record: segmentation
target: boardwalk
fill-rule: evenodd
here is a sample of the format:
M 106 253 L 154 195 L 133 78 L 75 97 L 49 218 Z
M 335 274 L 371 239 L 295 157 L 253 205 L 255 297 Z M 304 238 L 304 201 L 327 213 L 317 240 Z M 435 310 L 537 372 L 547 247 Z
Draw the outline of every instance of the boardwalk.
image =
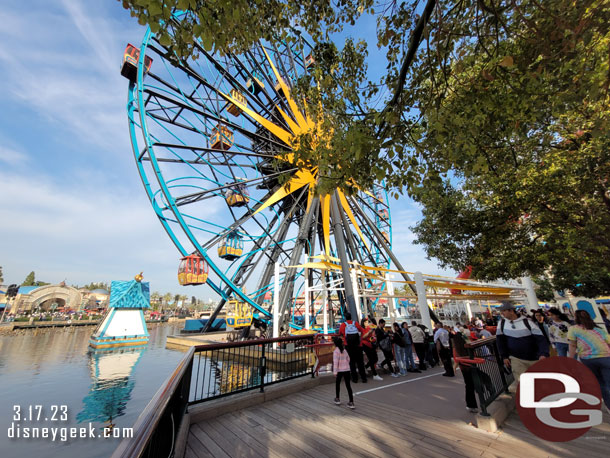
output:
M 568 443 L 551 443 L 538 439 L 526 430 L 515 413 L 510 417 L 499 433 L 489 433 L 479 430 L 468 424 L 471 415 L 463 407 L 463 383 L 460 375 L 452 379 L 438 376 L 438 372 L 428 373 L 396 379 L 388 377 L 382 383 L 354 384 L 356 410 L 350 411 L 346 405 L 346 395 L 343 391 L 343 404 L 338 407 L 333 404 L 334 385 L 325 385 L 266 403 L 191 425 L 185 458 L 230 457 L 345 457 L 350 456 L 373 457 L 513 457 L 517 458 L 554 456 L 567 457 L 607 458 L 610 448 L 610 430 L 609 417 L 604 415 L 606 422 L 579 439 Z

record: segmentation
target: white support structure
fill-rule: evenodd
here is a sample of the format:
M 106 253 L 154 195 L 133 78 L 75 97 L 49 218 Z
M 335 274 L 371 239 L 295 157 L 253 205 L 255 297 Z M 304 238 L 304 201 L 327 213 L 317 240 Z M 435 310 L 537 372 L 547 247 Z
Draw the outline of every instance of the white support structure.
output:
M 471 320 L 473 315 L 472 312 L 471 305 L 470 301 L 465 301 L 466 308 L 466 312 L 468 317 L 469 322 Z
M 273 308 L 273 333 L 272 337 L 275 338 L 279 337 L 279 306 L 280 284 L 280 266 L 279 262 L 276 262 L 274 268 L 274 285 Z M 273 349 L 277 349 L 277 343 L 273 343 Z
M 323 280 L 322 284 L 323 288 L 322 302 L 323 314 L 323 333 L 324 335 L 328 334 L 328 289 L 325 281 Z M 324 280 L 324 275 L 323 278 Z
M 393 284 L 391 280 L 391 275 L 387 271 L 385 276 L 387 293 L 389 297 L 388 304 L 388 311 L 391 323 L 395 323 L 397 313 L 396 312 L 397 308 L 396 307 L 396 298 L 392 296 L 394 296 L 394 288 Z
M 354 299 L 358 316 L 353 318 L 357 318 L 358 322 L 360 322 L 362 318 L 362 311 L 360 297 L 358 278 L 358 271 L 355 267 L 351 269 L 351 276 L 352 286 L 354 294 Z
M 420 311 L 422 324 L 432 331 L 432 323 L 427 302 L 425 285 L 423 275 L 419 270 L 414 276 L 417 294 L 417 298 L 418 306 Z
M 306 267 L 304 270 L 304 295 L 305 317 L 305 329 L 310 330 L 310 321 L 311 300 L 309 286 L 309 274 L 310 276 L 309 268 Z
M 521 282 L 525 289 L 527 300 L 529 305 L 528 309 L 538 309 L 538 300 L 534 288 L 533 283 L 530 277 L 526 276 L 521 278 Z

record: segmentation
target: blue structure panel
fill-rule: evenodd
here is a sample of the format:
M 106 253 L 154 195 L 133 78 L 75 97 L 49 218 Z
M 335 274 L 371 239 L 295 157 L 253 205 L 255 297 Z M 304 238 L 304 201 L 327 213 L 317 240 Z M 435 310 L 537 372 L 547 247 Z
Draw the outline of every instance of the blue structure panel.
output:
M 129 281 L 111 281 L 111 290 L 109 308 L 126 309 L 132 308 L 130 309 L 140 308 L 144 309 L 150 307 L 150 288 L 148 282 L 139 282 L 135 280 Z

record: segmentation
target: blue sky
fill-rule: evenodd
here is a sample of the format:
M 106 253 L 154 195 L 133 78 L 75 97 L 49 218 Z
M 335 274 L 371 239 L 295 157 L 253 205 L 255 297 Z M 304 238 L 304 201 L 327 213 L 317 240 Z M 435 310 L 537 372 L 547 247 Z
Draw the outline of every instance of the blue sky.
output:
M 0 109 L 0 264 L 3 268 L 5 283 L 20 283 L 32 269 L 40 281 L 55 282 L 66 280 L 69 284 L 128 279 L 142 270 L 153 290 L 193 295 L 205 300 L 215 296 L 209 288 L 181 288 L 176 281 L 178 254 L 152 211 L 138 175 L 131 151 L 126 114 L 127 81 L 119 73 L 122 55 L 127 41 L 138 46 L 145 31 L 117 1 L 66 0 L 53 2 L 33 0 L 27 2 L 4 0 L 0 6 Z M 413 203 L 404 198 L 391 203 L 394 250 L 406 269 L 434 274 L 454 274 L 440 269 L 434 260 L 427 260 L 421 247 L 411 244 L 415 236 L 408 230 L 421 216 Z M 372 57 L 377 61 L 374 28 L 368 24 L 359 30 L 370 32 Z

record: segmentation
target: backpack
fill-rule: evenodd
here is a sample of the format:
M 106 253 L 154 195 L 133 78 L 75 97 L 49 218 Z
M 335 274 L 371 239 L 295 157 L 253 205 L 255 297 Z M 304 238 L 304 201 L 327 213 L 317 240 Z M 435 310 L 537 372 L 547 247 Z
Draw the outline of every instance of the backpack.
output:
M 384 339 L 379 342 L 379 345 L 382 350 L 387 352 L 390 351 L 391 351 L 392 347 L 391 342 L 389 337 L 385 337 Z
M 504 330 L 506 319 L 503 318 L 500 324 L 500 329 L 502 333 L 503 334 L 504 334 Z M 524 323 L 526 327 L 530 332 L 531 335 L 531 327 L 529 319 L 525 319 L 524 322 Z
M 360 346 L 360 335 L 358 330 L 353 320 L 351 323 L 346 322 L 345 330 L 346 340 L 346 344 L 349 346 Z

